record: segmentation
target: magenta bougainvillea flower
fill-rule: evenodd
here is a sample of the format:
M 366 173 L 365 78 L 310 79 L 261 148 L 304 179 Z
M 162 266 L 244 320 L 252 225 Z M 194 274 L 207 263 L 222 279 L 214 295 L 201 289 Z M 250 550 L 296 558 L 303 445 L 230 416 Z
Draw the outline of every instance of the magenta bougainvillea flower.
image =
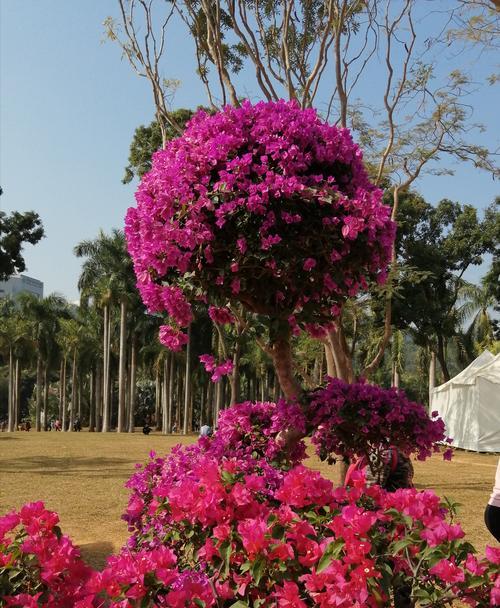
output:
M 151 171 L 143 178 L 137 193 L 137 206 L 128 210 L 125 224 L 128 248 L 134 262 L 138 288 L 149 310 L 167 312 L 171 323 L 183 328 L 192 320 L 190 301 L 203 299 L 213 304 L 240 302 L 250 311 L 285 320 L 293 315 L 295 325 L 314 327 L 329 322 L 339 311 L 338 304 L 367 286 L 369 280 L 383 281 L 395 232 L 389 209 L 381 203 L 382 192 L 371 184 L 363 164 L 361 150 L 353 141 L 348 130 L 325 124 L 313 109 L 302 110 L 295 102 L 278 101 L 253 105 L 246 101 L 239 108 L 227 107 L 213 116 L 200 111 L 189 123 L 183 135 L 155 154 Z M 221 310 L 212 309 L 211 315 L 218 323 L 227 323 L 231 318 Z M 162 341 L 168 347 L 179 348 L 179 342 L 170 338 Z

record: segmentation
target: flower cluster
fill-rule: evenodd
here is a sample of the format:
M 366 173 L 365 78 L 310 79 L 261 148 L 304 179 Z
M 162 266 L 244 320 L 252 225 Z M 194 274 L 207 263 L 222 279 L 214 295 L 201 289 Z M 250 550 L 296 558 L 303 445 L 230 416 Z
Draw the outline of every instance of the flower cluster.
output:
M 233 362 L 229 359 L 223 362 L 218 364 L 214 356 L 207 354 L 199 356 L 200 361 L 204 366 L 206 371 L 211 374 L 211 382 L 218 382 L 222 377 L 222 376 L 231 374 L 233 370 Z
M 227 107 L 213 116 L 200 111 L 191 121 L 183 134 L 154 155 L 152 169 L 143 179 L 137 193 L 137 207 L 127 210 L 126 235 L 142 299 L 151 311 L 165 311 L 175 327 L 186 327 L 192 319 L 190 300 L 201 298 L 213 302 L 237 301 L 253 312 L 285 320 L 293 315 L 294 323 L 310 327 L 327 322 L 339 311 L 338 304 L 367 286 L 369 280 L 383 281 L 395 232 L 389 209 L 381 203 L 382 192 L 370 184 L 359 147 L 353 143 L 349 131 L 324 123 L 313 109 L 302 110 L 295 102 L 278 101 L 253 105 L 246 101 L 239 108 Z M 209 315 L 218 323 L 231 323 L 231 314 L 215 306 Z M 164 330 L 162 342 L 169 347 L 178 348 L 180 343 Z
M 366 456 L 376 451 L 383 451 L 392 445 L 407 455 L 416 453 L 418 459 L 424 460 L 435 451 L 439 451 L 438 442 L 444 441 L 446 436 L 444 423 L 434 411 L 430 418 L 424 406 L 408 399 L 403 391 L 395 388 L 386 389 L 363 382 L 349 384 L 337 379 L 330 379 L 326 387 L 318 389 L 308 396 L 308 420 L 312 433 L 312 442 L 316 447 L 318 455 L 323 459 L 329 458 L 334 460 L 335 456 L 350 457 Z
M 91 569 L 84 564 L 80 557 L 79 551 L 72 543 L 67 536 L 63 536 L 58 526 L 59 518 L 56 513 L 46 510 L 42 502 L 26 503 L 19 512 L 13 511 L 0 518 L 0 606 L 10 606 L 20 608 L 37 608 L 41 606 L 49 608 L 73 608 L 77 602 L 85 596 L 85 586 L 91 574 Z

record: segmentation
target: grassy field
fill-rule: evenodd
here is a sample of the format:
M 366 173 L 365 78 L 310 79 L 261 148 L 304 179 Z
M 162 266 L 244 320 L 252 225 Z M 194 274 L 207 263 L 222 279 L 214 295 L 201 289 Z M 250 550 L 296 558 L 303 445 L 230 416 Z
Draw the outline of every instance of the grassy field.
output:
M 128 491 L 123 485 L 133 471 L 135 462 L 146 462 L 150 449 L 164 455 L 175 443 L 188 443 L 196 438 L 168 437 L 155 434 L 146 437 L 141 432 L 130 435 L 79 433 L 19 433 L 0 433 L 0 515 L 29 501 L 43 500 L 47 507 L 59 513 L 63 530 L 81 547 L 84 556 L 93 566 L 102 567 L 107 555 L 118 550 L 127 538 L 126 525 L 120 518 L 127 502 Z M 462 504 L 459 517 L 469 539 L 481 553 L 486 545 L 495 542 L 484 527 L 483 514 L 493 483 L 498 456 L 457 451 L 451 464 L 437 456 L 424 463 L 415 463 L 415 481 L 418 488 L 429 488 Z M 336 482 L 336 470 L 311 457 L 308 462 L 309 466 L 319 470 Z

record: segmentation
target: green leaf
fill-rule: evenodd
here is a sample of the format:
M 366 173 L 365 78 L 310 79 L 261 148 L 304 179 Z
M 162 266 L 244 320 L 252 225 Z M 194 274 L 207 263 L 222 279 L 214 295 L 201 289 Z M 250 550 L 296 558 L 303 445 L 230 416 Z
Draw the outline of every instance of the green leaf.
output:
M 263 556 L 259 555 L 253 563 L 250 569 L 250 572 L 254 580 L 256 585 L 258 585 L 264 573 L 266 565 L 266 560 Z
M 249 604 L 241 600 L 239 600 L 232 604 L 231 604 L 229 608 L 249 608 Z
M 273 527 L 272 532 L 272 538 L 275 539 L 282 539 L 285 533 L 285 527 L 279 524 Z
M 193 603 L 200 608 L 205 608 L 205 602 L 199 598 L 194 598 Z
M 320 573 L 328 567 L 332 561 L 338 557 L 344 545 L 344 540 L 339 538 L 333 542 L 328 544 L 323 554 L 318 563 L 316 570 L 317 573 Z
M 405 538 L 400 540 L 396 541 L 390 545 L 390 550 L 392 554 L 396 554 L 400 552 L 407 547 L 413 544 L 414 541 L 410 538 Z

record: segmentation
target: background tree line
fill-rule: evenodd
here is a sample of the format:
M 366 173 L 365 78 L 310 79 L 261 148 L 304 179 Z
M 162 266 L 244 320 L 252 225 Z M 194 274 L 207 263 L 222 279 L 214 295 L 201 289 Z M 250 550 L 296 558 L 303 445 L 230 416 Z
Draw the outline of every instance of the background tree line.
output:
M 25 293 L 16 300 L 0 300 L 0 418 L 7 421 L 7 430 L 14 430 L 22 419 L 30 416 L 35 429 L 40 431 L 51 419 L 60 418 L 64 429 L 71 430 L 77 417 L 92 431 L 130 432 L 148 420 L 164 433 L 191 432 L 204 423 L 213 424 L 219 410 L 241 400 L 275 400 L 281 395 L 270 358 L 258 345 L 262 330 L 254 319 L 244 329 L 214 324 L 203 309 L 197 309 L 190 331 L 190 344 L 186 351 L 172 354 L 159 344 L 157 337 L 161 317 L 146 313 L 135 287 L 135 278 L 122 231 L 114 230 L 111 234 L 99 233 L 95 239 L 77 244 L 75 254 L 83 260 L 79 284 L 81 299 L 79 306 L 72 305 L 54 293 L 41 300 Z M 500 239 L 500 198 L 495 201 L 480 218 L 474 207 L 444 200 L 434 207 L 413 191 L 402 195 L 397 245 L 398 274 L 391 283 L 394 311 L 390 344 L 372 380 L 384 386 L 401 386 L 415 399 L 426 403 L 429 385 L 446 380 L 470 362 L 483 348 L 500 351 L 498 322 L 493 311 L 500 308 L 498 288 L 498 243 Z M 347 347 L 357 377 L 362 372 L 383 338 L 385 289 L 377 289 L 349 302 L 344 311 Z M 324 343 L 303 334 L 295 338 L 294 347 L 300 364 L 295 371 L 307 387 L 318 386 L 326 375 L 338 376 L 334 361 Z M 211 352 L 233 359 L 234 373 L 214 384 L 199 361 L 200 354 Z M 473 285 L 462 279 L 466 270 L 481 263 L 487 252 L 494 253 L 490 269 L 480 285 Z M 439 363 L 436 371 L 433 365 L 434 355 Z

